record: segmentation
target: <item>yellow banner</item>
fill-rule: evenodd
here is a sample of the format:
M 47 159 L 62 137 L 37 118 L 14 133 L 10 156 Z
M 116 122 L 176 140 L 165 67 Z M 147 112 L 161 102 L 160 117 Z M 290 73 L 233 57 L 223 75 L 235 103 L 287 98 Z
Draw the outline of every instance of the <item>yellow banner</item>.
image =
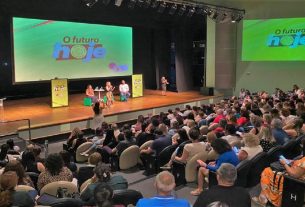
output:
M 52 107 L 59 107 L 68 106 L 68 80 L 66 79 L 52 79 L 51 81 L 52 99 Z
M 141 74 L 134 74 L 136 75 L 132 75 L 132 95 L 133 99 L 135 97 L 139 97 L 143 96 L 143 75 Z

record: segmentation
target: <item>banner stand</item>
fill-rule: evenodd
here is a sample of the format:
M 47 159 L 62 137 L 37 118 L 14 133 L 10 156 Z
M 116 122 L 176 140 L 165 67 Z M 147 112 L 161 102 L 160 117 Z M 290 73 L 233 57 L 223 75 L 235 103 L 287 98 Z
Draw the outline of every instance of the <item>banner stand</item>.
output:
M 132 76 L 132 96 L 133 98 L 138 97 L 144 96 L 143 95 L 143 75 L 141 74 L 135 74 L 133 75 Z
M 61 107 L 68 106 L 68 79 L 52 79 L 51 82 L 51 92 L 52 96 L 51 107 Z

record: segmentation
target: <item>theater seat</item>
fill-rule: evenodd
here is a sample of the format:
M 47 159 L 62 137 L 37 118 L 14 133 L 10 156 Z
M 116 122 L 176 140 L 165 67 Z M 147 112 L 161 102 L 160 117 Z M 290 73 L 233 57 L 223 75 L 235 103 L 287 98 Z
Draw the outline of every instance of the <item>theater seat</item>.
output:
M 118 155 L 111 155 L 110 160 L 111 165 L 111 169 L 114 171 L 122 170 L 126 170 L 135 166 L 139 163 L 138 162 L 140 155 L 140 151 L 138 146 L 134 145 L 133 145 L 124 150 L 120 156 L 119 158 Z
M 303 207 L 305 203 L 304 200 L 305 187 L 305 183 L 303 180 L 297 179 L 287 175 L 284 175 L 283 191 L 282 198 L 282 205 L 280 206 L 287 207 L 285 206 L 294 207 Z
M 252 187 L 260 183 L 261 174 L 263 170 L 267 167 L 268 163 L 267 162 L 267 153 L 265 152 L 261 152 L 251 159 L 252 163 L 252 166 L 248 176 L 247 187 Z
M 53 182 L 46 185 L 40 190 L 40 195 L 44 194 L 45 193 L 50 195 L 57 196 L 57 192 L 59 188 L 62 188 L 66 190 L 66 194 L 70 194 L 71 195 L 75 193 L 78 193 L 78 189 L 76 185 L 71 182 L 67 181 L 56 181 L 58 182 Z
M 32 191 L 36 191 L 36 189 L 30 186 L 24 185 L 17 185 L 15 188 L 16 191 L 27 191 L 25 192 Z
M 77 148 L 75 158 L 76 158 L 76 162 L 80 163 L 83 162 L 87 162 L 88 158 L 88 157 L 81 155 L 79 154 L 83 152 L 84 152 L 89 149 L 92 145 L 92 142 L 86 142 L 82 144 Z
M 282 155 L 282 150 L 283 150 L 282 146 L 276 146 L 272 148 L 267 152 L 267 161 L 269 166 L 271 163 L 279 160 L 279 156 Z
M 139 158 L 140 154 L 140 150 L 138 146 L 134 145 L 133 145 L 124 150 L 120 156 L 119 161 L 119 166 L 121 170 L 125 170 L 133 167 L 137 165 Z
M 282 149 L 283 155 L 284 155 L 286 159 L 292 159 L 296 157 L 301 154 L 302 150 L 300 143 L 297 140 L 293 139 L 289 141 L 282 146 L 283 147 Z
M 177 145 L 170 145 L 163 149 L 158 156 L 154 155 L 155 154 L 146 155 L 145 158 L 146 162 L 145 167 L 145 174 L 147 175 L 151 175 L 155 174 L 160 171 L 160 167 L 163 166 L 168 163 L 173 153 L 177 147 Z
M 208 160 L 209 161 L 213 161 L 217 159 L 219 155 L 218 154 L 216 151 L 212 150 L 208 153 L 207 161 Z
M 183 163 L 178 161 L 173 161 L 172 172 L 175 178 L 176 187 L 177 186 L 182 185 L 187 183 L 188 182 L 192 182 L 196 181 L 197 177 L 197 171 L 198 173 L 197 166 L 198 166 L 197 161 L 199 159 L 205 162 L 207 158 L 208 154 L 207 150 L 203 152 L 201 152 L 192 157 L 187 163 Z
M 150 140 L 146 142 L 140 146 L 140 151 L 147 148 L 151 146 L 153 142 L 153 140 Z
M 125 206 L 129 206 L 131 205 L 136 206 L 137 203 L 139 199 L 143 198 L 143 195 L 138 191 L 130 189 L 126 189 L 124 190 L 116 190 L 114 191 L 113 202 L 114 205 L 118 205 L 121 204 Z
M 85 182 L 84 181 L 80 187 L 80 192 L 81 194 L 83 190 L 86 189 L 87 186 L 92 183 L 92 180 L 91 179 L 87 179 Z

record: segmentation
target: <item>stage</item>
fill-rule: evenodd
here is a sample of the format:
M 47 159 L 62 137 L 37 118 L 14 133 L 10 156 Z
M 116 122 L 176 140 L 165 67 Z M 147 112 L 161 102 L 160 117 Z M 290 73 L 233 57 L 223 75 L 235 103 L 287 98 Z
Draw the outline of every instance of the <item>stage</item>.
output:
M 0 135 L 4 135 L 8 134 L 17 133 L 22 137 L 28 139 L 30 135 L 32 139 L 43 137 L 66 132 L 69 131 L 76 126 L 83 128 L 89 128 L 93 113 L 92 108 L 83 105 L 84 94 L 74 94 L 69 96 L 69 106 L 58 108 L 50 108 L 50 97 L 37 98 L 18 100 L 9 100 L 5 101 L 3 109 L 0 109 L 1 111 Z M 222 98 L 222 96 L 207 96 L 201 95 L 198 91 L 180 92 L 167 92 L 166 96 L 161 96 L 161 91 L 145 90 L 143 97 L 131 98 L 126 102 L 115 101 L 113 105 L 109 108 L 104 108 L 103 113 L 107 122 L 111 123 L 120 121 L 124 121 L 134 119 L 140 114 L 147 115 L 148 113 L 157 114 L 161 111 L 167 111 L 167 109 L 177 107 L 183 108 L 186 104 L 197 105 L 211 103 Z M 30 119 L 31 125 L 31 135 L 28 134 L 27 122 L 24 121 L 5 123 L 7 121 L 19 120 L 21 119 Z M 116 100 L 119 98 L 115 96 Z

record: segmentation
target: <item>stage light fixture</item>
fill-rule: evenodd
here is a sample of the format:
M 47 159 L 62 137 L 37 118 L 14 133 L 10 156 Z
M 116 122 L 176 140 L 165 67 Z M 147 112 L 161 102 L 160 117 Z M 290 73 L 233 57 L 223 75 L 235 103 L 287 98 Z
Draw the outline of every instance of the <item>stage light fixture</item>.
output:
M 178 15 L 181 16 L 185 13 L 186 9 L 186 7 L 187 6 L 183 5 L 179 8 L 178 13 Z
M 174 15 L 177 9 L 177 5 L 175 4 L 173 4 L 170 9 L 169 12 L 170 15 Z
M 239 13 L 232 13 L 231 18 L 231 22 L 234 23 L 239 22 L 243 19 L 243 15 Z
M 159 1 L 157 0 L 152 0 L 151 7 L 153 8 L 157 8 L 159 4 Z
M 165 11 L 166 7 L 167 6 L 165 2 L 161 2 L 159 5 L 157 12 L 162 13 Z
M 134 9 L 136 2 L 136 0 L 130 0 L 128 4 L 128 8 L 130 9 Z
M 195 13 L 199 15 L 201 15 L 205 13 L 204 8 L 196 8 L 196 9 Z
M 195 7 L 190 7 L 187 14 L 187 17 L 192 17 L 195 12 Z
M 99 0 L 83 0 L 84 4 L 88 7 L 91 7 L 95 5 L 98 1 Z
M 124 0 L 115 0 L 115 6 L 120 7 L 123 1 Z
M 147 7 L 148 9 L 151 3 L 151 0 L 144 0 L 143 4 L 143 8 L 147 9 Z
M 108 5 L 109 4 L 111 0 L 102 0 L 102 2 L 104 5 Z

